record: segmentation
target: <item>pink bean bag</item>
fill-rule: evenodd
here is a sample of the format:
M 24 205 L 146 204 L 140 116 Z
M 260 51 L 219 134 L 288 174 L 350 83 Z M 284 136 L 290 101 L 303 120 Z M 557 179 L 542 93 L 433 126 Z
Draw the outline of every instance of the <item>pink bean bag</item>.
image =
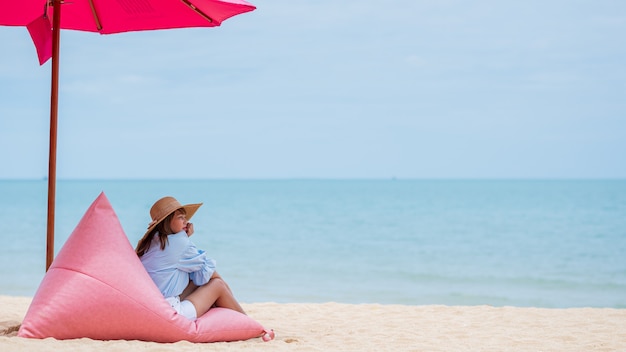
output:
M 248 316 L 229 309 L 213 308 L 193 322 L 177 314 L 165 300 L 143 267 L 126 236 L 117 217 L 105 195 L 101 193 L 87 211 L 51 265 L 35 295 L 18 333 L 19 337 L 38 338 L 52 337 L 58 339 L 90 338 L 100 340 L 139 340 L 159 342 L 174 342 L 184 340 L 194 342 L 210 342 L 243 340 L 258 337 L 268 340 L 273 338 L 273 333 Z

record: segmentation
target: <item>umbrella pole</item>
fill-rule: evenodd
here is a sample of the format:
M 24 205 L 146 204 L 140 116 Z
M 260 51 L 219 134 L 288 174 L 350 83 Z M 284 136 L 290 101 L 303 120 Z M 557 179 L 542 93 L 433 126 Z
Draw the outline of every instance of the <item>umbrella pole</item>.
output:
M 49 171 L 48 169 L 48 202 L 47 225 L 46 269 L 47 272 L 54 258 L 54 237 L 55 215 L 56 177 L 57 124 L 58 116 L 58 87 L 59 65 L 60 29 L 61 7 L 61 0 L 53 0 L 53 27 L 51 89 L 50 120 Z

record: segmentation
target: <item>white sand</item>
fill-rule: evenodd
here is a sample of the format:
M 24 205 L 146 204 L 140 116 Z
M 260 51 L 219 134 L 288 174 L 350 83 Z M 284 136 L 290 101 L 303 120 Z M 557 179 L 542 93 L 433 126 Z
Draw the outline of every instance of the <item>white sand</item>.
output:
M 391 351 L 626 351 L 626 310 L 589 308 L 553 309 L 476 306 L 413 306 L 368 304 L 358 305 L 332 303 L 318 304 L 286 304 L 266 303 L 242 304 L 248 314 L 268 328 L 275 329 L 276 340 L 264 343 L 261 339 L 226 343 L 196 344 L 185 342 L 166 344 L 137 341 L 98 341 L 89 339 L 57 340 L 50 338 L 41 340 L 20 338 L 10 328 L 21 323 L 32 298 L 0 296 L 0 351 L 169 351 L 198 351 L 202 350 L 219 351 Z

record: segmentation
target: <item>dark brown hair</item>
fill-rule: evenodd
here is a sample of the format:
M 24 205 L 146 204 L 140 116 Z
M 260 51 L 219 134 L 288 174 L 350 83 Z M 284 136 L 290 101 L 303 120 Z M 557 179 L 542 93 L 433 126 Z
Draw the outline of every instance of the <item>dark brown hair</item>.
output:
M 170 214 L 158 224 L 155 227 L 149 234 L 139 241 L 135 250 L 137 255 L 140 257 L 142 256 L 149 250 L 153 236 L 158 233 L 160 244 L 161 251 L 162 249 L 163 251 L 168 243 L 168 236 L 174 233 L 170 226 L 171 220 L 177 213 L 181 213 L 186 216 L 186 212 L 184 208 L 180 208 Z

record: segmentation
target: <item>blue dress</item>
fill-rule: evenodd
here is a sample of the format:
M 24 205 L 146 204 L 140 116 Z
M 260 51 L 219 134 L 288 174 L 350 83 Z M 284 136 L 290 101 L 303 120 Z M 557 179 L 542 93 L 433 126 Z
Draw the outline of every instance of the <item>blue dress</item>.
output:
M 185 231 L 168 236 L 168 243 L 163 251 L 160 247 L 160 242 L 158 234 L 154 235 L 148 251 L 140 258 L 142 263 L 150 276 L 165 298 L 179 296 L 187 286 L 191 279 L 197 287 L 208 283 L 216 268 L 216 264 L 214 260 L 207 257 L 205 251 L 198 249 L 192 241 L 190 240 Z

